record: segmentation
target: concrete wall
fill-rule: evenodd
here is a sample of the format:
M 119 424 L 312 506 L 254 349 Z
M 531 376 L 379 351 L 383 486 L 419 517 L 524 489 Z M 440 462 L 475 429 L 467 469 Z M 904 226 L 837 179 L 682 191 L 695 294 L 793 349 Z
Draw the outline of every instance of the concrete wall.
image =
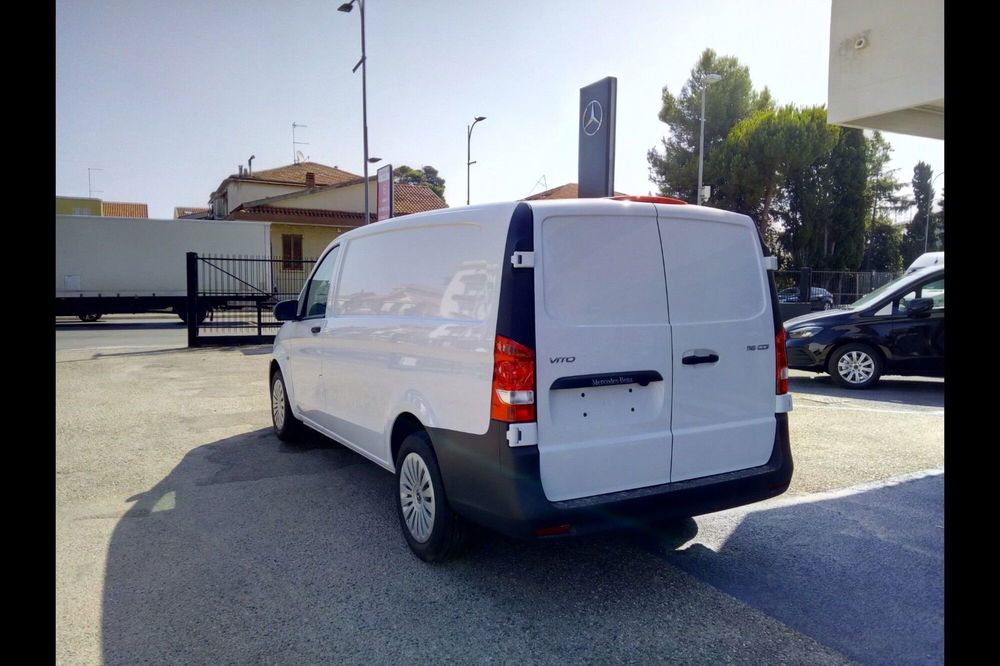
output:
M 828 121 L 833 124 L 874 129 L 934 138 L 944 138 L 944 0 L 832 0 L 831 17 L 828 104 Z

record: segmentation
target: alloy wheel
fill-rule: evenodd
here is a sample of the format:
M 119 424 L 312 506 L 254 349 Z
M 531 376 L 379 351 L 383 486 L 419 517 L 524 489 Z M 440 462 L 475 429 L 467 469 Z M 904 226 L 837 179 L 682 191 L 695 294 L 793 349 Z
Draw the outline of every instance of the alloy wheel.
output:
M 434 490 L 430 472 L 424 460 L 415 453 L 409 453 L 403 461 L 400 472 L 399 491 L 403 516 L 408 530 L 416 541 L 423 543 L 429 539 L 434 526 L 435 511 Z

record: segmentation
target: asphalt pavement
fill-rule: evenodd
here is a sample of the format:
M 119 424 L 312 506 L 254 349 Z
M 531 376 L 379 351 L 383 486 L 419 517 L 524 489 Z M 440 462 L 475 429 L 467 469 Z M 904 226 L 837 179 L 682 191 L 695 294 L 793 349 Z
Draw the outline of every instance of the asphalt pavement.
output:
M 794 372 L 790 384 L 795 405 L 789 425 L 796 468 L 789 493 L 769 501 L 629 534 L 544 542 L 521 542 L 483 531 L 465 559 L 440 565 L 425 565 L 408 551 L 395 516 L 392 475 L 318 434 L 294 445 L 281 444 L 270 432 L 266 374 L 268 346 L 185 350 L 183 325 L 175 342 L 151 336 L 173 334 L 166 319 L 140 331 L 56 326 L 56 660 L 58 664 L 213 663 L 484 663 L 939 664 L 943 662 L 943 381 L 923 378 L 889 378 L 873 392 L 838 389 L 827 377 Z

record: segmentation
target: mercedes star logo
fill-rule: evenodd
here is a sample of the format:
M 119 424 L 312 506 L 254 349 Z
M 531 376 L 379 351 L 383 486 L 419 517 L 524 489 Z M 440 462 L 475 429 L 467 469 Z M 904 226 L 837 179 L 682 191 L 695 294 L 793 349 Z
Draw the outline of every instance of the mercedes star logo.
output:
M 596 100 L 591 100 L 584 109 L 582 121 L 582 126 L 584 133 L 588 136 L 592 136 L 598 132 L 603 122 L 603 110 L 601 104 Z

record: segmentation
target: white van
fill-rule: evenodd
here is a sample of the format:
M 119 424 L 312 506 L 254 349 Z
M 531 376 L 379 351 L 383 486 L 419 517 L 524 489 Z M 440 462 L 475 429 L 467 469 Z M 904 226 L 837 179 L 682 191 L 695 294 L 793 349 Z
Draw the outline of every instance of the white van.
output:
M 904 273 L 904 275 L 908 275 L 921 269 L 931 266 L 944 266 L 944 251 L 938 251 L 936 252 L 927 252 L 921 255 L 911 263 Z
M 397 475 L 397 511 L 408 545 L 423 560 L 441 560 L 459 552 L 469 520 L 519 538 L 576 535 L 711 512 L 776 496 L 788 487 L 792 471 L 787 428 L 788 396 L 784 338 L 773 283 L 754 222 L 746 216 L 657 197 L 634 197 L 627 200 L 589 199 L 491 204 L 408 215 L 359 228 L 340 236 L 327 248 L 297 300 L 278 303 L 274 315 L 285 322 L 275 339 L 269 373 L 274 429 L 280 439 L 292 438 L 304 423 Z

